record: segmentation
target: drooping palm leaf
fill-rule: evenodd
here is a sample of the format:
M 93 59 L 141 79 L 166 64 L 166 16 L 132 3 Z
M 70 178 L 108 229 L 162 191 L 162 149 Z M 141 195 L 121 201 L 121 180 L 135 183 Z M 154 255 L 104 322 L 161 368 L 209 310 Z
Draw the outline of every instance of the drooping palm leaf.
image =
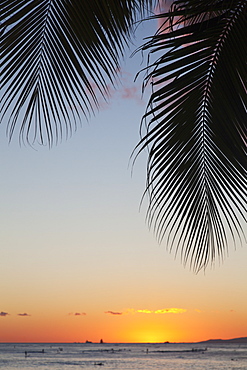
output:
M 168 245 L 180 252 L 185 263 L 189 260 L 196 271 L 206 266 L 217 257 L 223 258 L 231 239 L 235 244 L 236 238 L 243 240 L 243 225 L 246 226 L 246 136 L 247 108 L 246 87 L 247 26 L 246 17 L 247 1 L 188 0 L 190 1 L 175 1 L 170 12 L 159 16 L 166 22 L 154 37 L 141 48 L 149 51 L 150 60 L 158 54 L 158 59 L 147 67 L 146 83 L 151 81 L 153 88 L 147 111 L 143 119 L 142 132 L 143 137 L 137 148 L 138 152 L 148 147 L 149 156 L 147 170 L 147 190 L 150 200 L 147 216 L 150 226 L 153 226 L 160 240 L 168 235 Z
M 7 122 L 9 135 L 12 136 L 16 128 L 21 134 L 21 138 L 30 142 L 39 141 L 43 144 L 51 144 L 76 129 L 77 122 L 81 115 L 89 116 L 98 105 L 98 93 L 107 98 L 109 83 L 114 84 L 116 73 L 119 66 L 119 58 L 122 54 L 131 34 L 135 20 L 147 10 L 154 1 L 148 0 L 89 0 L 2 0 L 1 5 L 1 96 L 1 121 Z

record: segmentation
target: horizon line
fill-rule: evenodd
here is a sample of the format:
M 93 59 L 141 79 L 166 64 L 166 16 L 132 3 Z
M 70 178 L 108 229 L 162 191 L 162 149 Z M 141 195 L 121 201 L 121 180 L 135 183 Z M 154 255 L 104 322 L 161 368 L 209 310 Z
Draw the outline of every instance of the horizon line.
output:
M 220 338 L 213 338 L 196 341 L 184 341 L 172 342 L 168 341 L 156 342 L 116 342 L 86 341 L 67 341 L 69 342 L 63 341 L 0 341 L 0 344 L 62 344 L 93 344 L 145 344 L 185 344 L 198 343 L 212 341 L 228 341 L 242 339 L 246 339 L 247 341 L 247 336 L 243 336 L 239 337 L 236 337 L 224 339 Z

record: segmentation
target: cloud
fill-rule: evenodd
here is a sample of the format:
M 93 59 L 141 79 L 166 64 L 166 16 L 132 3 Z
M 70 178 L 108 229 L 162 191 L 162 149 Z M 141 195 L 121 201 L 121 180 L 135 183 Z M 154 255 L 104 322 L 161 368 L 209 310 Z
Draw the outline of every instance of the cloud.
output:
M 166 309 L 161 309 L 153 311 L 145 309 L 143 310 L 139 310 L 135 311 L 138 313 L 153 314 L 167 314 L 171 313 L 174 314 L 183 313 L 187 311 L 186 309 L 178 308 L 164 308 Z
M 84 312 L 76 312 L 74 313 L 69 313 L 70 316 L 73 316 L 71 315 L 76 316 L 84 316 L 87 314 Z
M 77 312 L 73 315 L 78 316 L 84 316 L 87 314 L 85 312 L 79 313 Z
M 141 87 L 139 86 L 127 86 L 120 90 L 120 92 L 119 90 L 121 99 L 133 100 L 134 101 L 139 105 L 145 105 L 145 103 L 142 98 L 141 93 Z
M 0 312 L 0 316 L 4 317 L 8 315 L 10 315 L 6 312 L 2 312 L 4 311 Z
M 184 313 L 188 310 L 180 308 L 179 308 L 166 308 L 168 309 L 163 309 L 155 311 L 154 313 L 157 314 L 165 314 L 170 313 L 175 314 Z
M 138 310 L 135 312 L 140 313 L 142 313 L 149 314 L 154 312 L 146 309 L 142 310 Z
M 16 315 L 23 317 L 30 316 L 32 316 L 30 314 L 26 313 L 20 313 Z
M 123 315 L 123 313 L 121 312 L 108 311 L 104 312 L 107 314 L 116 315 Z
M 122 98 L 126 99 L 130 99 L 138 97 L 137 96 L 137 87 L 133 86 L 131 87 L 124 87 L 122 94 Z
M 136 314 L 142 313 L 143 314 L 176 314 L 183 313 L 187 312 L 187 310 L 182 308 L 168 308 L 156 310 L 140 309 L 137 310 L 129 308 L 129 309 L 123 311 L 123 312 L 108 311 L 104 312 L 107 314 L 116 315 Z

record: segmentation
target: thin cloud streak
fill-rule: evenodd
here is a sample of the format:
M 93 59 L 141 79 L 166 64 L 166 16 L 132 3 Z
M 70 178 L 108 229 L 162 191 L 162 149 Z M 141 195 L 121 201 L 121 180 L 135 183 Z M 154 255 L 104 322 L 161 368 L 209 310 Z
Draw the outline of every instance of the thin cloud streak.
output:
M 70 313 L 67 315 L 72 316 L 83 316 L 88 315 L 84 312 L 76 312 L 74 313 Z
M 184 313 L 188 310 L 180 308 L 167 308 L 165 309 L 161 309 L 153 311 L 147 310 L 140 310 L 136 311 L 139 313 L 152 314 L 177 314 Z
M 187 312 L 187 310 L 182 308 L 167 308 L 163 309 L 155 310 L 141 309 L 137 310 L 133 309 L 128 309 L 122 312 L 108 311 L 107 311 L 103 313 L 114 315 L 118 315 L 137 314 L 141 314 L 139 313 L 148 314 L 179 314 Z
M 135 312 L 139 313 L 143 313 L 148 314 L 154 313 L 154 311 L 146 310 L 148 309 L 144 309 L 142 310 L 138 310 Z
M 8 316 L 6 315 L 10 315 L 6 312 L 2 312 L 4 311 L 0 312 L 0 316 L 3 317 Z
M 107 311 L 103 313 L 106 313 L 104 314 L 118 315 L 123 315 L 123 313 L 121 312 Z

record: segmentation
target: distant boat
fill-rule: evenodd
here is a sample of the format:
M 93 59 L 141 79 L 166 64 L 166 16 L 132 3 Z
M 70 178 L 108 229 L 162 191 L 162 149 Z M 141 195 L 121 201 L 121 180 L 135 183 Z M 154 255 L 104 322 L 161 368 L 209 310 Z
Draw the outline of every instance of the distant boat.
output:
M 92 341 L 85 340 L 87 341 L 84 343 L 90 344 L 88 343 L 92 343 Z
M 100 341 L 100 344 L 103 344 L 104 343 L 102 338 Z

